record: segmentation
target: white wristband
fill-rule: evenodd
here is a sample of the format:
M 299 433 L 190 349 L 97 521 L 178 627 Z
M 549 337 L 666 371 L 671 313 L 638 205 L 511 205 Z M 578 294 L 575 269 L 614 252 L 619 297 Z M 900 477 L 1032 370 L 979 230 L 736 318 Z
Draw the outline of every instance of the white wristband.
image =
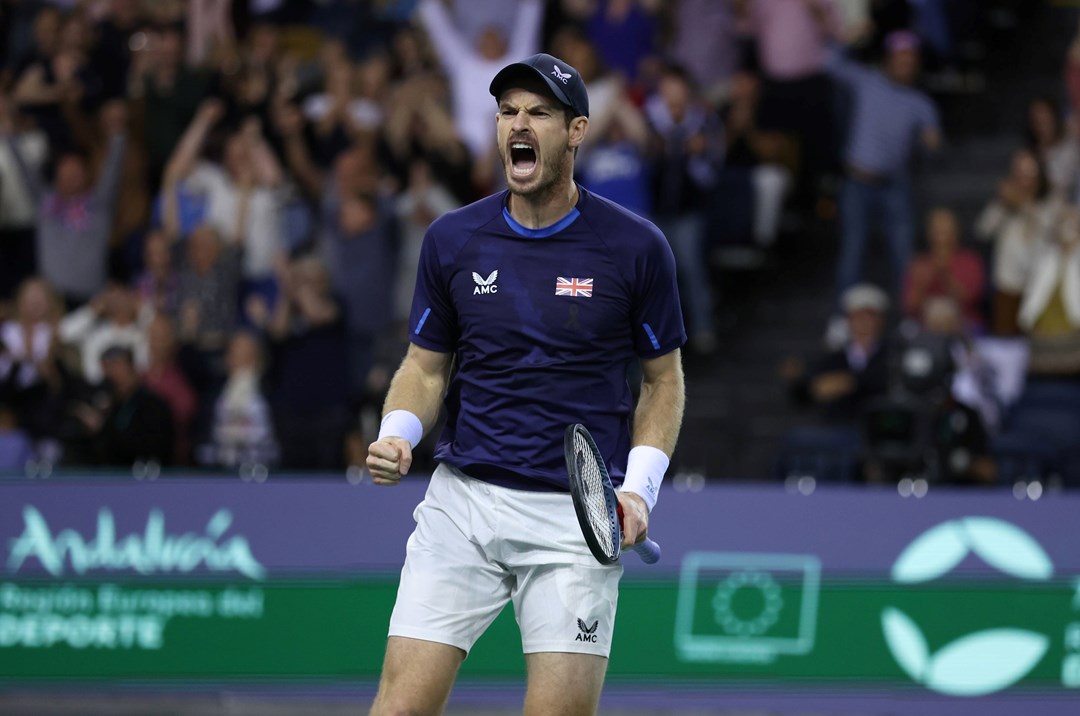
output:
M 650 512 L 656 504 L 659 490 L 670 461 L 668 457 L 663 451 L 651 446 L 641 445 L 631 449 L 628 456 L 628 462 L 626 474 L 620 490 L 632 492 L 641 497 L 645 502 Z
M 396 437 L 408 440 L 413 449 L 421 440 L 424 432 L 422 423 L 418 417 L 409 411 L 399 409 L 387 413 L 382 420 L 378 438 L 380 440 L 386 437 Z

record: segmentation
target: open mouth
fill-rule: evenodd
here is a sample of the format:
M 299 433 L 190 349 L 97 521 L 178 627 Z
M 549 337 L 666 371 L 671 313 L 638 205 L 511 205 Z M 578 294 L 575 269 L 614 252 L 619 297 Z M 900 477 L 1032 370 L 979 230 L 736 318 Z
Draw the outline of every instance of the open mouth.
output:
M 512 142 L 510 146 L 510 160 L 512 171 L 515 176 L 524 177 L 531 175 L 535 170 L 537 166 L 537 155 L 534 147 L 528 143 L 522 142 Z

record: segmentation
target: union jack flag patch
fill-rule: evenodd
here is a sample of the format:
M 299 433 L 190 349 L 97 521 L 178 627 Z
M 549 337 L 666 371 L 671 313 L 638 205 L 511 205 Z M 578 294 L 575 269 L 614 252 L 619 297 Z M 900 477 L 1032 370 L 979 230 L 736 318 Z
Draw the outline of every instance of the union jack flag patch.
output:
M 593 285 L 593 278 L 572 278 L 558 277 L 556 281 L 555 295 L 560 296 L 573 296 L 592 297 Z

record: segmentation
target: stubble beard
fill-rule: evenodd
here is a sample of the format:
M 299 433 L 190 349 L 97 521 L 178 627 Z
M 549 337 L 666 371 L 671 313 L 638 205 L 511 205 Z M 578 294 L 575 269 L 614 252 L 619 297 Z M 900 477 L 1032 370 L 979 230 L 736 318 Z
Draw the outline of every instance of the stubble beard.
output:
M 559 194 L 561 188 L 566 182 L 568 176 L 567 165 L 565 155 L 570 152 L 568 144 L 562 148 L 559 156 L 545 157 L 538 157 L 538 171 L 541 172 L 540 180 L 533 185 L 523 188 L 515 188 L 511 171 L 511 165 L 505 149 L 499 149 L 504 154 L 503 163 L 507 186 L 511 194 L 534 203 L 541 203 Z

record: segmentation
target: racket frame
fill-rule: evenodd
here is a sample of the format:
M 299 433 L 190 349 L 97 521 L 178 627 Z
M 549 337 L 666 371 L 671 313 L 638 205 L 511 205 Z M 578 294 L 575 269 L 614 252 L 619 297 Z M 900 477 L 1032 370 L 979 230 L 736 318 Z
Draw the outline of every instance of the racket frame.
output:
M 609 565 L 617 563 L 621 555 L 622 532 L 619 515 L 619 503 L 613 487 L 605 464 L 591 435 L 582 424 L 573 424 L 568 426 L 564 434 L 564 448 L 568 474 L 569 487 L 576 514 L 585 540 L 595 558 L 602 564 Z M 596 535 L 586 502 L 591 496 L 586 495 L 577 461 L 576 435 L 583 437 L 591 453 L 589 457 L 595 461 L 601 473 L 600 488 L 603 494 L 612 540 L 614 554 L 607 554 Z

